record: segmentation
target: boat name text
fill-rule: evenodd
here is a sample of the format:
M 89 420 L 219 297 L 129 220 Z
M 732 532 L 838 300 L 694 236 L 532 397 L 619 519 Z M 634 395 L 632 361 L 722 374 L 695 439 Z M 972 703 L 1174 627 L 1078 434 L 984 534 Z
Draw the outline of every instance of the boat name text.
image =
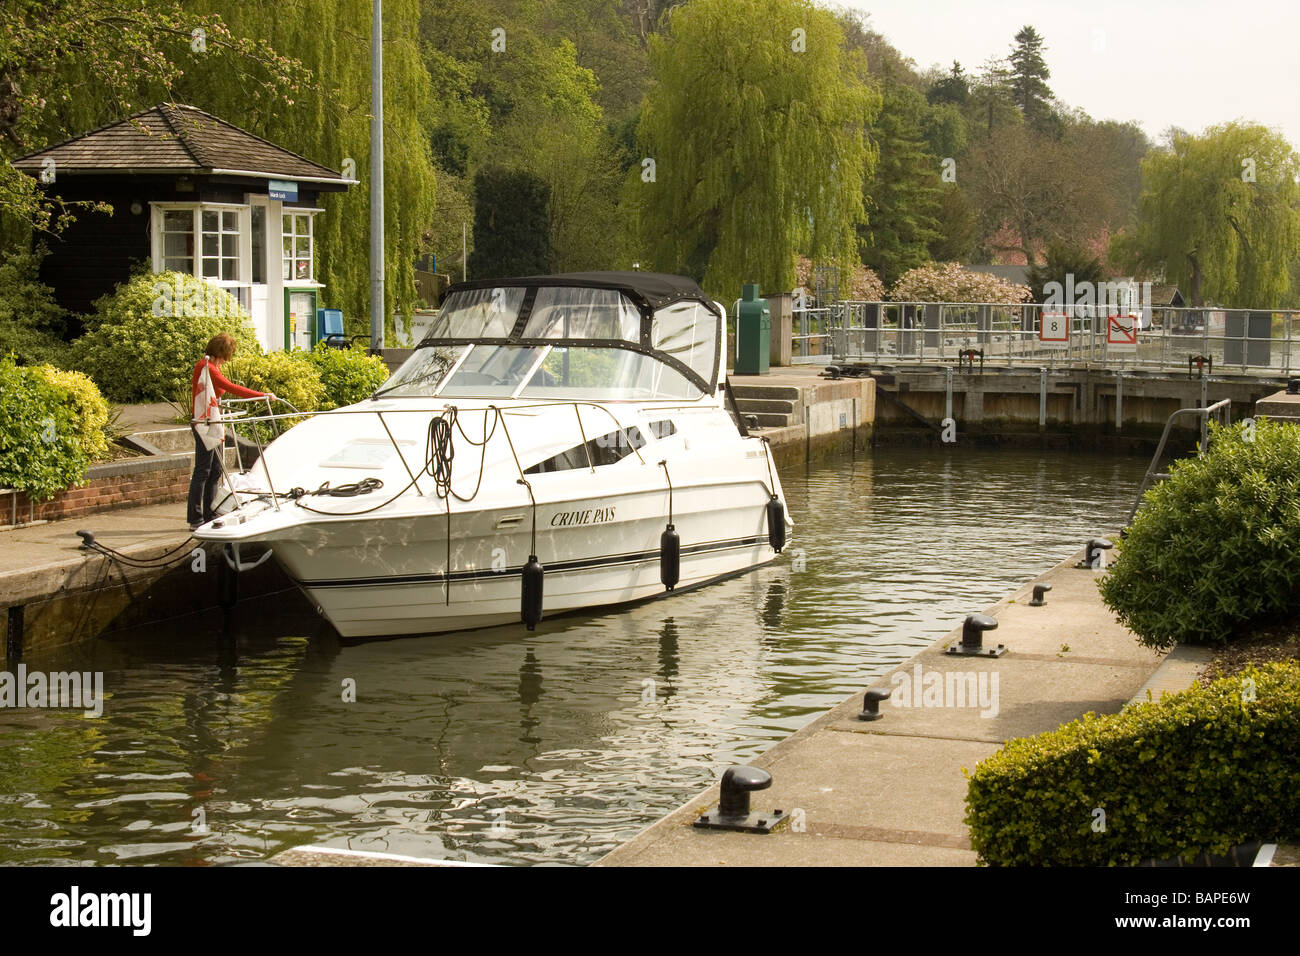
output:
M 603 523 L 613 521 L 615 516 L 615 508 L 612 506 L 604 508 L 598 508 L 579 511 L 558 512 L 552 518 L 550 523 L 552 527 L 561 527 Z

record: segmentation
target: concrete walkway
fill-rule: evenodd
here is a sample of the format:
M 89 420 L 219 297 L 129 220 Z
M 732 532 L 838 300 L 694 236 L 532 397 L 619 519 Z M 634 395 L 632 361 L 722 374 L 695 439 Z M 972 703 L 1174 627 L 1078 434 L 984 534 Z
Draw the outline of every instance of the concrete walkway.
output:
M 967 782 L 963 772 L 996 751 L 1006 739 L 1047 731 L 1089 712 L 1117 712 L 1146 686 L 1164 656 L 1139 645 L 1132 633 L 1118 624 L 1101 602 L 1095 582 L 1102 572 L 1074 568 L 1083 552 L 1036 579 L 1053 585 L 1044 607 L 1028 607 L 1032 582 L 988 611 L 999 620 L 999 629 L 984 634 L 985 647 L 1005 643 L 1009 651 L 999 659 L 943 655 L 944 647 L 960 642 L 961 626 L 872 685 L 895 690 L 881 706 L 882 720 L 860 722 L 863 695 L 858 693 L 752 762 L 773 774 L 772 788 L 752 795 L 753 810 L 783 809 L 795 816 L 767 835 L 701 830 L 689 825 L 703 812 L 718 805 L 716 785 L 598 862 L 597 866 L 799 866 L 947 866 L 976 864 L 964 819 Z M 930 674 L 968 673 L 988 691 L 984 701 L 925 698 L 920 691 Z M 910 706 L 899 706 L 920 678 Z
M 67 575 L 96 557 L 80 547 L 81 541 L 76 532 L 83 529 L 93 531 L 98 542 L 136 557 L 147 558 L 176 546 L 190 537 L 185 518 L 185 502 L 177 502 L 116 509 L 77 518 L 56 520 L 0 532 L 0 592 L 4 593 L 7 603 L 17 604 L 48 597 L 68 587 Z

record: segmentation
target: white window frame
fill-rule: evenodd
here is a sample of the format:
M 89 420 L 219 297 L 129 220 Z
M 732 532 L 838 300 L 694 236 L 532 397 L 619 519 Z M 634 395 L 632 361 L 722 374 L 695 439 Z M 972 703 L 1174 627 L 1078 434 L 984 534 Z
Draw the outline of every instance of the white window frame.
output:
M 316 280 L 314 262 L 315 249 L 314 226 L 315 215 L 322 210 L 312 207 L 300 207 L 285 205 L 281 207 L 280 272 L 282 284 L 286 287 L 315 287 L 321 284 Z M 305 216 L 307 220 L 307 231 L 304 236 L 308 242 L 308 256 L 304 259 L 297 254 L 297 243 L 304 235 L 297 232 L 297 216 Z M 308 265 L 308 274 L 306 278 L 299 278 L 296 274 L 296 264 L 301 261 L 306 261 Z M 290 255 L 286 257 L 284 253 L 284 243 L 287 238 L 290 242 Z M 291 218 L 291 231 L 285 232 L 285 218 Z
M 200 202 L 164 202 L 151 204 L 151 249 L 154 273 L 167 271 L 163 231 L 164 213 L 169 212 L 189 212 L 191 219 L 191 235 L 194 240 L 190 274 L 215 286 L 226 289 L 237 296 L 241 296 L 240 290 L 251 288 L 251 212 L 249 204 Z M 238 278 L 230 280 L 203 276 L 203 243 L 202 212 L 234 212 L 236 216 L 236 233 L 238 237 Z M 227 257 L 220 256 L 220 240 L 218 240 L 218 262 Z

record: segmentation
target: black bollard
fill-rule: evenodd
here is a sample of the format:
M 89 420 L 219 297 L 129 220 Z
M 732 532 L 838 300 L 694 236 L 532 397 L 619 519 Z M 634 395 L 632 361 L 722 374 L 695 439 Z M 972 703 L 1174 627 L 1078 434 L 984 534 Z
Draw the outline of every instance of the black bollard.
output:
M 1104 551 L 1112 549 L 1114 545 L 1110 540 L 1102 538 L 1093 538 L 1087 542 L 1084 560 L 1075 566 L 1080 569 L 1105 570 L 1105 562 Z
M 1006 653 L 1006 647 L 1000 643 L 993 648 L 984 648 L 982 637 L 984 631 L 997 629 L 998 625 L 996 618 L 983 614 L 969 614 L 964 621 L 961 642 L 946 649 L 945 653 L 957 656 L 976 656 L 999 657 Z
M 779 809 L 764 813 L 752 813 L 750 806 L 750 793 L 770 788 L 773 776 L 765 770 L 748 766 L 729 767 L 724 773 L 720 785 L 720 801 L 717 810 L 701 815 L 694 823 L 694 827 L 761 833 L 768 833 L 789 814 Z
M 1045 594 L 1053 589 L 1051 583 L 1040 583 L 1033 586 L 1033 597 L 1027 606 L 1036 607 L 1045 606 Z
M 857 719 L 864 721 L 874 721 L 882 718 L 884 714 L 879 711 L 879 704 L 890 697 L 893 688 L 888 689 L 880 688 L 871 688 L 866 691 L 864 695 L 863 709 Z

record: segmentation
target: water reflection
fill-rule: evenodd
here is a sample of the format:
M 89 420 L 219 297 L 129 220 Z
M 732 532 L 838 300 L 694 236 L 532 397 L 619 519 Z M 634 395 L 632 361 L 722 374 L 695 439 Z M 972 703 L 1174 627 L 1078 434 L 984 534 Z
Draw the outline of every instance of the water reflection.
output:
M 533 634 L 510 626 L 467 634 L 342 645 L 304 602 L 277 598 L 242 606 L 227 628 L 207 614 L 27 664 L 50 669 L 103 670 L 109 699 L 98 722 L 58 712 L 0 711 L 0 863 L 161 863 L 195 865 L 264 857 L 294 844 L 326 842 L 389 852 L 511 863 L 589 863 L 712 781 L 721 766 L 749 759 L 958 623 L 965 612 L 986 606 L 1124 517 L 1145 463 L 1067 455 L 892 450 L 784 476 L 795 529 L 788 551 L 773 565 L 713 586 L 614 612 L 544 621 Z

